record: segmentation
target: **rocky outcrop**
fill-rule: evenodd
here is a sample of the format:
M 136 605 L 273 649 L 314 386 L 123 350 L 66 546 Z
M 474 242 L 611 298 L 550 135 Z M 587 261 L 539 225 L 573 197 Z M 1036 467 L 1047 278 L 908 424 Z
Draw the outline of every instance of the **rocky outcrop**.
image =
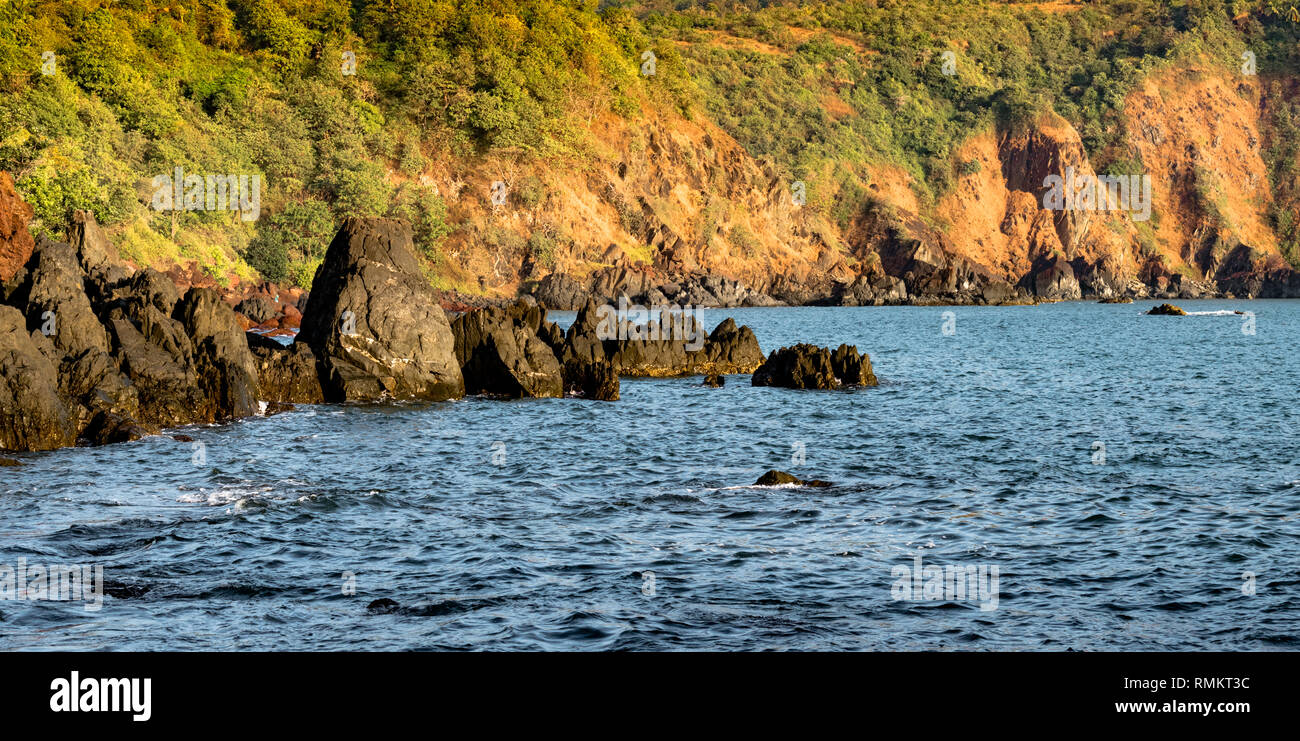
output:
M 451 323 L 455 344 L 455 354 L 464 378 L 466 393 L 495 395 L 513 398 L 560 397 L 565 393 L 562 368 L 553 348 L 540 334 L 545 320 L 545 311 L 534 302 L 520 300 L 508 309 L 488 308 L 463 314 Z
M 1187 316 L 1186 311 L 1179 307 L 1168 303 L 1164 303 L 1149 310 L 1145 313 L 1149 315 L 1166 316 Z
M 40 239 L 27 262 L 5 286 L 6 355 L 0 369 L 0 416 L 5 422 L 4 445 L 21 449 L 46 449 L 80 442 L 97 445 L 134 440 L 168 426 L 219 421 L 256 414 L 260 410 L 257 366 L 231 308 L 210 288 L 192 288 L 182 297 L 170 279 L 148 267 L 136 273 L 116 262 L 110 245 L 89 212 L 77 212 L 68 231 L 73 244 Z
M 873 386 L 878 384 L 867 354 L 859 354 L 855 346 L 842 345 L 833 353 L 827 348 L 804 344 L 799 344 L 792 347 L 785 347 L 773 353 L 761 367 L 754 371 L 752 382 L 753 386 L 776 386 L 799 389 L 835 389 L 847 386 Z
M 322 386 L 328 401 L 374 401 L 382 399 L 442 400 L 464 396 L 464 380 L 456 358 L 451 328 L 414 255 L 410 225 L 397 219 L 348 219 L 332 241 L 314 279 L 298 340 L 307 344 L 319 360 L 323 371 Z
M 775 486 L 788 485 L 821 488 L 833 486 L 832 482 L 821 480 L 802 480 L 788 473 L 774 469 L 766 472 L 755 482 L 754 486 Z
M 87 291 L 93 300 L 98 300 L 107 294 L 109 287 L 129 278 L 134 271 L 119 262 L 116 250 L 98 224 L 92 211 L 76 210 L 73 214 L 67 241 L 77 255 L 88 280 Z
M 316 404 L 324 402 L 324 394 L 321 384 L 316 357 L 306 343 L 294 342 L 286 346 L 275 340 L 253 333 L 247 333 L 247 341 L 256 363 L 259 382 L 259 397 L 265 401 L 296 404 Z
M 1036 262 L 1026 281 L 1035 295 L 1042 299 L 1051 301 L 1062 300 L 1075 300 L 1083 298 L 1079 283 L 1069 262 L 1059 255 L 1043 258 Z
M 74 444 L 77 432 L 75 417 L 69 412 L 58 390 L 57 366 L 38 348 L 37 333 L 29 334 L 22 313 L 12 307 L 0 306 L 0 447 L 9 450 L 47 450 Z
M 34 241 L 27 227 L 34 214 L 33 208 L 16 193 L 11 176 L 6 172 L 0 172 L 0 282 L 10 281 L 28 260 L 34 248 Z
M 257 413 L 259 385 L 257 367 L 243 331 L 235 320 L 234 311 L 210 288 L 191 288 L 175 308 L 175 315 L 194 346 L 195 367 L 207 405 L 200 413 L 202 417 L 220 420 L 249 416 Z
M 642 333 L 629 323 L 619 325 L 613 338 L 605 343 L 606 355 L 624 377 L 671 377 L 692 375 L 750 373 L 762 364 L 764 357 L 753 333 L 748 327 L 737 327 L 733 319 L 727 318 L 707 336 L 693 315 L 685 314 L 658 322 L 650 322 Z

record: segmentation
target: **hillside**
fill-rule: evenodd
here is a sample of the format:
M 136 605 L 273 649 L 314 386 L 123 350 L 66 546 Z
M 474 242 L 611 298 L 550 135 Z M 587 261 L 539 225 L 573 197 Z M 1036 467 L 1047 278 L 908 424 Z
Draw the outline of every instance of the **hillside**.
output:
M 268 280 L 307 288 L 337 225 L 352 215 L 408 218 L 433 286 L 467 296 L 505 297 L 536 289 L 562 305 L 581 291 L 669 297 L 703 303 L 826 302 L 994 302 L 1116 294 L 1287 293 L 1300 257 L 1300 157 L 1295 90 L 1300 81 L 1296 24 L 1287 3 L 1158 2 L 1074 3 L 781 3 L 681 9 L 680 4 L 398 0 L 344 4 L 307 0 L 205 0 L 121 3 L 71 0 L 0 4 L 0 163 L 33 211 L 32 232 L 61 238 L 75 210 L 93 210 L 122 257 L 138 265 L 182 265 L 225 285 Z M 1129 210 L 1044 210 L 1045 177 L 1076 173 L 1150 177 L 1150 218 Z M 244 175 L 261 183 L 255 219 L 245 210 L 157 210 L 157 175 Z

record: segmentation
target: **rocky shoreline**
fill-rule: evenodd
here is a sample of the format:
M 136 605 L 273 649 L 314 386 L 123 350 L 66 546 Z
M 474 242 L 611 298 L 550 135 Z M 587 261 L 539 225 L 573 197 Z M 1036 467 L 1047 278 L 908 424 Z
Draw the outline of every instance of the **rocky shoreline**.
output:
M 562 275 L 549 275 L 519 299 L 469 306 L 431 288 L 417 260 L 408 223 L 386 219 L 349 219 L 333 238 L 309 292 L 265 284 L 222 292 L 203 276 L 121 264 L 91 213 L 76 212 L 63 243 L 8 229 L 0 278 L 0 448 L 18 452 L 123 442 L 182 425 L 220 422 L 283 411 L 295 404 L 448 400 L 471 394 L 505 399 L 577 397 L 611 402 L 620 398 L 620 377 L 704 376 L 706 385 L 721 386 L 726 374 L 752 374 L 752 385 L 808 389 L 860 388 L 877 385 L 869 357 L 850 345 L 832 349 L 801 344 L 764 355 L 752 330 L 728 318 L 707 332 L 691 311 L 652 313 L 634 320 L 611 310 L 631 299 L 658 307 L 783 305 L 781 301 L 728 280 L 703 275 L 662 284 L 653 272 L 626 267 L 593 275 L 586 287 Z M 926 273 L 913 261 L 902 279 L 879 275 L 834 288 L 822 305 L 983 303 L 1002 304 L 1065 300 L 1082 296 L 1082 287 L 1106 284 L 1076 280 L 1069 262 L 1045 261 L 1027 289 L 948 267 Z M 1160 296 L 1208 297 L 1198 285 L 1176 278 L 1156 283 Z M 569 308 L 579 301 L 576 319 L 566 333 L 547 318 L 547 310 Z M 1146 284 L 1134 283 L 1125 289 L 1139 298 L 1151 297 Z M 1100 300 L 1117 303 L 1130 297 L 1112 290 Z M 1291 286 L 1293 275 L 1275 279 Z
M 834 280 L 824 277 L 799 280 L 778 274 L 763 286 L 748 286 L 728 278 L 701 272 L 675 274 L 648 267 L 623 265 L 600 268 L 582 281 L 563 273 L 552 273 L 525 287 L 540 304 L 555 310 L 579 310 L 587 301 L 613 302 L 624 296 L 633 303 L 718 308 L 785 306 L 859 306 L 912 305 L 916 306 L 1021 305 L 1073 300 L 1177 300 L 1226 298 L 1300 298 L 1300 273 L 1288 268 L 1256 270 L 1246 257 L 1227 256 L 1217 279 L 1195 280 L 1156 265 L 1147 267 L 1140 275 L 1125 278 L 1102 261 L 1092 264 L 1083 259 L 1067 260 L 1061 256 L 1039 258 L 1019 281 L 1012 283 L 998 278 L 979 266 L 919 245 L 904 257 L 892 262 L 893 273 L 878 265 L 847 280 Z
M 728 318 L 707 334 L 688 316 L 647 327 L 621 319 L 607 326 L 602 306 L 590 300 L 566 333 L 546 318 L 546 310 L 530 297 L 462 313 L 450 320 L 415 257 L 410 226 L 401 220 L 348 219 L 330 244 L 310 292 L 296 297 L 264 284 L 251 297 L 225 296 L 207 285 L 178 286 L 174 279 L 151 268 L 136 270 L 110 257 L 107 240 L 90 214 L 78 213 L 69 230 L 69 241 L 34 240 L 23 263 L 0 279 L 0 448 L 17 452 L 124 442 L 182 425 L 228 421 L 286 410 L 293 404 L 448 400 L 474 394 L 503 398 L 580 397 L 596 400 L 618 400 L 620 375 L 656 377 L 752 373 L 766 361 L 753 332 Z M 289 334 L 301 317 L 301 330 L 289 345 L 267 335 Z

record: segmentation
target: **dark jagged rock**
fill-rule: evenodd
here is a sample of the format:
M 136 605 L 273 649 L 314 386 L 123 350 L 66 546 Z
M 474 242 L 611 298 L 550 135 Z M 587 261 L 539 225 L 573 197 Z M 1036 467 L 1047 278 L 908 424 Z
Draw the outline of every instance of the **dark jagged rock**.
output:
M 11 306 L 0 306 L 0 447 L 9 450 L 49 450 L 74 444 L 77 432 L 75 416 L 69 412 L 58 392 L 57 368 L 38 347 L 33 335 L 28 333 L 23 315 Z
M 367 605 L 367 610 L 374 613 L 381 614 L 387 614 L 400 610 L 400 605 L 396 601 L 389 598 L 382 598 L 373 601 Z
M 328 401 L 372 401 L 384 398 L 438 400 L 464 396 L 464 381 L 456 359 L 450 326 L 414 255 L 410 225 L 398 220 L 349 218 L 334 238 L 316 275 L 298 341 L 308 344 L 324 369 L 322 386 Z
M 856 347 L 843 344 L 831 355 L 831 363 L 834 374 L 842 384 L 850 386 L 875 386 L 878 382 L 874 374 L 868 354 L 859 353 Z
M 154 427 L 177 426 L 203 420 L 196 419 L 195 411 L 208 408 L 194 364 L 193 346 L 179 322 L 164 314 L 153 303 L 137 303 L 129 309 L 118 307 L 110 310 L 108 325 L 113 340 L 114 354 L 138 395 L 141 421 Z
M 137 423 L 132 419 L 108 412 L 99 412 L 80 435 L 90 444 L 97 446 L 138 440 L 152 433 Z
M 1171 316 L 1185 316 L 1186 312 L 1179 307 L 1168 303 L 1164 303 L 1149 310 L 1146 314 L 1150 315 Z
M 25 269 L 20 283 L 10 298 L 10 302 L 23 308 L 29 328 L 40 332 L 44 341 L 38 344 L 48 346 L 47 356 L 58 369 L 59 390 L 79 429 L 85 426 L 98 411 L 134 417 L 138 411 L 138 398 L 128 379 L 119 370 L 117 361 L 110 356 L 109 335 L 94 312 L 85 290 L 85 275 L 77 256 L 70 245 L 42 239 Z
M 563 367 L 564 388 L 566 392 L 578 395 L 590 400 L 614 401 L 620 399 L 620 382 L 616 367 L 603 358 L 587 361 L 582 361 L 575 358 L 568 358 Z
M 23 463 L 15 459 L 7 458 L 0 458 L 0 467 L 19 467 L 23 465 Z
M 1108 298 L 1104 298 L 1097 301 L 1100 304 L 1129 304 L 1133 303 L 1133 299 L 1128 297 L 1112 297 Z
M 707 374 L 704 380 L 703 385 L 715 388 L 719 388 L 725 386 L 725 376 L 718 374 Z
M 707 337 L 691 313 L 668 313 L 662 321 L 643 324 L 626 321 L 620 323 L 615 307 L 590 300 L 578 314 L 566 337 L 562 358 L 567 378 L 585 376 L 571 370 L 583 365 L 605 360 L 623 377 L 675 377 L 687 375 L 749 373 L 760 365 L 764 357 L 753 333 L 748 327 L 737 327 L 732 319 L 725 320 Z
M 1063 256 L 1057 255 L 1052 257 L 1044 257 L 1037 261 L 1026 278 L 1029 286 L 1035 295 L 1043 299 L 1052 300 L 1076 300 L 1082 297 L 1080 285 L 1069 262 Z
M 763 365 L 754 372 L 752 382 L 753 386 L 776 386 L 800 389 L 835 389 L 844 386 L 873 386 L 877 384 L 868 355 L 859 354 L 855 346 L 842 345 L 833 353 L 826 348 L 805 344 L 799 344 L 792 347 L 782 348 L 771 355 Z
M 259 295 L 242 300 L 235 307 L 235 311 L 247 317 L 257 324 L 263 323 L 278 316 L 281 308 L 276 302 L 264 296 Z
M 77 210 L 73 214 L 68 234 L 68 243 L 77 255 L 81 265 L 87 276 L 87 292 L 94 302 L 107 295 L 110 287 L 131 277 L 133 270 L 117 261 L 117 252 L 98 224 L 93 213 L 89 211 Z
M 107 333 L 92 310 L 83 282 L 85 276 L 76 254 L 70 245 L 42 239 L 27 267 L 27 275 L 22 285 L 9 301 L 14 305 L 24 305 L 29 328 L 38 329 L 45 333 L 62 353 L 76 356 L 88 350 L 107 352 L 109 348 Z
M 832 482 L 814 479 L 805 481 L 785 472 L 773 469 L 766 472 L 755 482 L 754 486 L 766 486 L 789 485 L 823 488 L 833 486 Z
M 247 333 L 247 341 L 256 363 L 259 383 L 259 398 L 266 401 L 296 404 L 318 404 L 324 401 L 316 357 L 304 343 L 296 342 L 286 346 L 274 340 L 255 333 Z
M 578 281 L 564 273 L 552 273 L 541 279 L 534 290 L 533 294 L 539 304 L 551 310 L 561 311 L 576 310 L 580 309 L 588 299 L 588 292 Z
M 762 364 L 764 357 L 753 333 L 748 327 L 739 327 L 728 317 L 708 336 L 691 313 L 665 313 L 660 320 L 646 323 L 618 322 L 614 306 L 588 303 L 569 332 L 565 357 L 595 358 L 604 357 L 617 367 L 620 375 L 626 377 L 674 377 L 687 375 L 749 373 Z
M 507 309 L 487 308 L 463 314 L 452 323 L 456 358 L 460 365 L 467 393 L 496 395 L 517 398 L 560 397 L 565 393 L 561 366 L 551 345 L 539 335 L 546 313 L 534 303 L 520 300 Z
M 232 310 L 211 288 L 192 288 L 182 299 L 170 278 L 150 268 L 134 273 L 115 262 L 112 248 L 90 212 L 76 212 L 69 230 L 70 244 L 41 239 L 27 262 L 4 287 L 7 350 L 0 373 L 0 416 L 13 416 L 0 444 L 21 449 L 45 449 L 76 443 L 105 444 L 136 439 L 164 427 L 223 420 L 256 414 L 259 409 L 257 367 Z
M 612 401 L 620 398 L 619 370 L 606 355 L 603 341 L 599 338 L 598 304 L 593 300 L 589 300 L 580 311 L 568 331 L 560 354 L 565 392 L 580 395 L 587 399 Z
M 195 366 L 209 406 L 200 415 L 205 419 L 219 420 L 251 416 L 258 412 L 258 385 L 257 366 L 249 349 L 245 334 L 236 321 L 233 310 L 212 289 L 196 287 L 190 289 L 175 308 L 175 314 L 193 343 Z

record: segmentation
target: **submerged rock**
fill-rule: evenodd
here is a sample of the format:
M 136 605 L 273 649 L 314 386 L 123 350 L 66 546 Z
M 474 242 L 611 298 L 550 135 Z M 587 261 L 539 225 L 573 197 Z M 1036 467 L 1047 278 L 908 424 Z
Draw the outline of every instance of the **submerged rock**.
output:
M 792 347 L 782 348 L 771 355 L 763 365 L 754 372 L 752 382 L 753 386 L 775 386 L 800 389 L 834 389 L 846 386 L 875 386 L 878 382 L 872 370 L 869 357 L 866 353 L 859 354 L 855 346 L 842 345 L 833 353 L 826 348 L 807 344 L 799 344 Z
M 725 384 L 725 375 L 715 374 L 707 374 L 702 385 L 715 388 L 723 387 Z
M 791 485 L 823 488 L 833 486 L 831 482 L 816 479 L 804 481 L 786 472 L 773 469 L 768 471 L 757 480 L 754 485 L 759 486 Z
M 1171 304 L 1165 303 L 1149 310 L 1146 314 L 1150 315 L 1171 316 L 1185 316 L 1188 314 L 1181 308 Z
M 425 278 L 413 250 L 411 227 L 404 221 L 377 218 L 349 218 L 335 236 L 314 279 L 298 340 L 309 346 L 322 365 L 322 386 L 328 401 L 374 401 L 382 398 L 436 400 L 462 397 L 465 391 L 450 325 Z
M 150 431 L 137 423 L 132 419 L 108 412 L 100 412 L 91 422 L 82 433 L 81 437 L 90 444 L 96 446 L 137 440 L 149 435 Z
M 373 601 L 367 605 L 367 610 L 374 613 L 381 614 L 387 614 L 397 611 L 401 609 L 400 605 L 396 601 L 389 598 L 382 598 Z

